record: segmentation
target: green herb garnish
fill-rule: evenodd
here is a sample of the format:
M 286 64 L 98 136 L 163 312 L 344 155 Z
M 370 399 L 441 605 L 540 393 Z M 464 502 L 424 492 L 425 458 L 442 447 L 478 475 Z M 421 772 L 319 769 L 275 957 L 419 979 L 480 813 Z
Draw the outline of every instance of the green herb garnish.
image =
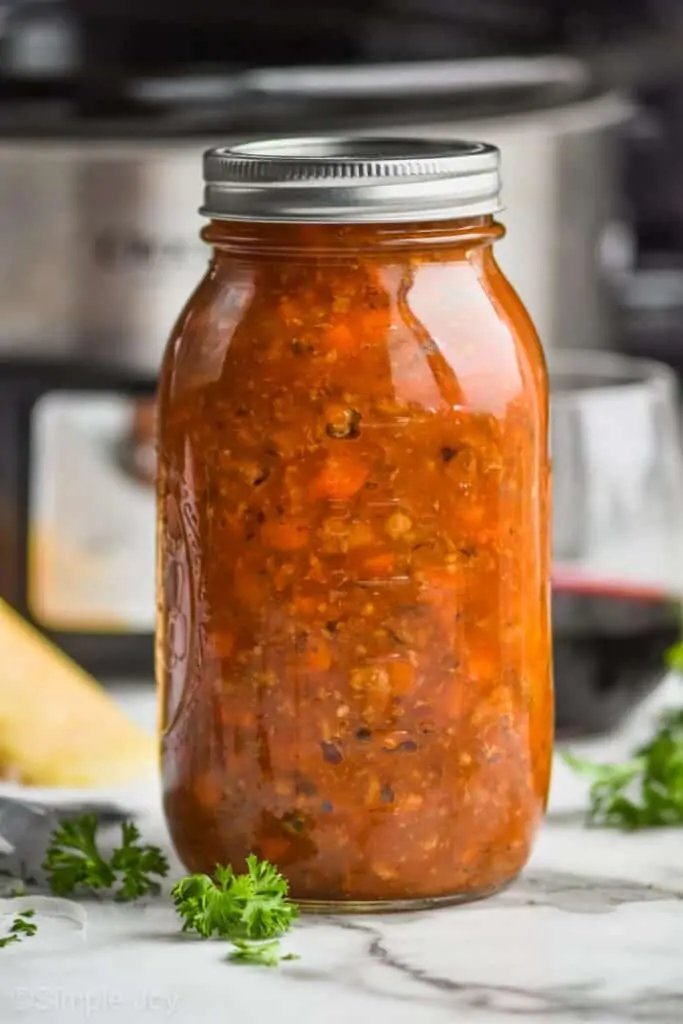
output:
M 111 867 L 120 877 L 120 886 L 115 897 L 117 901 L 126 902 L 138 899 L 148 894 L 159 894 L 161 887 L 155 877 L 165 877 L 169 869 L 167 859 L 158 847 L 140 844 L 140 832 L 132 822 L 124 822 L 121 827 L 122 833 L 122 845 L 113 851 L 111 859 Z
M 631 831 L 651 827 L 683 825 L 683 710 L 665 712 L 660 719 L 658 731 L 648 743 L 637 750 L 632 758 L 624 763 L 600 765 L 565 753 L 564 759 L 568 765 L 591 781 L 587 817 L 589 825 L 618 828 Z M 683 655 L 677 646 L 670 655 L 669 659 L 680 657 L 683 665 Z
M 683 641 L 679 641 L 669 648 L 665 655 L 665 663 L 668 668 L 683 675 Z
M 122 845 L 114 849 L 108 861 L 99 851 L 96 836 L 98 821 L 96 815 L 85 815 L 62 823 L 53 832 L 43 865 L 51 890 L 59 896 L 68 896 L 78 889 L 92 891 L 113 891 L 116 901 L 125 902 L 160 892 L 160 885 L 156 878 L 166 876 L 169 864 L 159 847 L 139 844 L 140 832 L 132 822 L 122 823 Z
M 35 910 L 31 909 L 27 909 L 16 914 L 8 934 L 0 939 L 0 948 L 5 948 L 11 944 L 20 942 L 24 937 L 31 937 L 35 935 L 37 931 L 37 925 L 29 919 L 35 917 Z
M 296 954 L 281 955 L 280 950 L 280 943 L 278 939 L 271 940 L 264 942 L 251 942 L 244 940 L 237 939 L 233 941 L 234 948 L 228 957 L 229 961 L 269 967 L 276 967 L 281 962 L 300 959 Z
M 196 932 L 205 939 L 214 936 L 230 940 L 263 940 L 275 938 L 287 931 L 298 914 L 298 908 L 288 897 L 288 883 L 273 865 L 250 854 L 247 858 L 247 873 L 236 875 L 231 867 L 217 866 L 213 876 L 198 874 L 186 877 L 173 886 L 171 893 L 176 910 L 183 920 L 183 932 Z

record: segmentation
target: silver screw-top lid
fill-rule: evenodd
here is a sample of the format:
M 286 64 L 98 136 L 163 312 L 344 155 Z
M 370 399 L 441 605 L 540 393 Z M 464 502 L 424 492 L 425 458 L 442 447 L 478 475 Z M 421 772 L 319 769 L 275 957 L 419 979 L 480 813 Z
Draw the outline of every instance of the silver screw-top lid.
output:
M 285 138 L 210 149 L 204 156 L 205 193 L 202 214 L 214 219 L 301 223 L 376 223 L 421 221 L 437 221 L 492 214 L 500 210 L 500 153 L 496 147 L 483 143 L 452 140 L 347 137 L 331 138 Z

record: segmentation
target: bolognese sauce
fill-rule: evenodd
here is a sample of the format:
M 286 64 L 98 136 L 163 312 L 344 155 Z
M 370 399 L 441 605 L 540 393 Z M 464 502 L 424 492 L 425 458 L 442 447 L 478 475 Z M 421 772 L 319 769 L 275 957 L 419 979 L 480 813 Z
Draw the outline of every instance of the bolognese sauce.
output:
M 464 213 L 451 219 L 321 223 L 214 216 L 203 235 L 214 249 L 208 273 L 180 317 L 165 357 L 159 395 L 159 544 L 157 662 L 161 693 L 164 800 L 174 844 L 190 871 L 211 871 L 216 863 L 239 865 L 252 852 L 273 862 L 288 876 L 293 896 L 312 907 L 397 907 L 483 896 L 511 880 L 524 865 L 545 805 L 553 738 L 549 623 L 547 385 L 542 351 L 525 309 L 495 263 L 491 245 L 503 232 L 491 214 Z

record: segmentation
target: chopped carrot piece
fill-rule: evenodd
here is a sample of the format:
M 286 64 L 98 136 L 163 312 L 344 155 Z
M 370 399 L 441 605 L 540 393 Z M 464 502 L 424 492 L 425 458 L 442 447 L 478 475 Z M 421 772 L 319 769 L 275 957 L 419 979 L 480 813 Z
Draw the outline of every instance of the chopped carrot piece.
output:
M 394 571 L 396 567 L 396 559 L 394 554 L 389 552 L 375 554 L 365 559 L 363 565 L 364 570 L 372 576 L 380 576 L 378 577 L 390 576 Z
M 354 523 L 351 527 L 348 534 L 348 549 L 351 550 L 371 545 L 375 539 L 375 533 L 369 523 L 362 522 L 360 523 Z
M 408 693 L 413 689 L 415 672 L 414 667 L 410 662 L 403 660 L 396 660 L 388 664 L 390 684 L 392 691 L 397 695 L 403 695 Z
M 276 865 L 290 852 L 290 842 L 286 839 L 280 837 L 270 836 L 264 836 L 259 843 L 259 851 L 262 858 Z
M 224 788 L 220 776 L 213 772 L 206 772 L 194 778 L 193 783 L 194 796 L 197 801 L 202 807 L 209 808 L 215 807 L 221 802 L 224 792 Z
M 390 324 L 390 317 L 387 310 L 366 310 L 363 315 L 363 326 L 362 328 L 364 336 L 371 336 L 375 337 L 380 336 L 386 333 Z
M 292 603 L 297 614 L 304 616 L 313 615 L 316 611 L 319 600 L 310 596 L 295 596 Z
M 470 651 L 467 660 L 467 667 L 468 675 L 479 682 L 489 683 L 500 677 L 500 664 L 494 653 L 482 650 Z
M 249 729 L 254 727 L 256 722 L 256 716 L 251 709 L 243 709 L 238 711 L 232 710 L 228 720 L 236 727 L 244 729 Z
M 368 479 L 369 473 L 368 469 L 356 459 L 350 457 L 336 456 L 329 459 L 318 475 L 314 478 L 311 488 L 311 493 L 314 498 L 344 500 L 353 497 L 363 486 Z
M 309 644 L 304 660 L 306 668 L 312 671 L 327 671 L 330 667 L 332 661 L 331 654 L 329 647 L 320 637 L 312 640 Z
M 332 326 L 325 331 L 324 340 L 327 346 L 334 348 L 342 352 L 352 354 L 360 351 L 362 336 L 361 332 L 353 332 L 349 326 L 345 323 L 340 323 Z
M 267 546 L 282 551 L 295 551 L 305 546 L 308 542 L 309 532 L 305 525 L 297 521 L 288 521 L 284 522 L 266 522 L 261 528 L 261 541 Z

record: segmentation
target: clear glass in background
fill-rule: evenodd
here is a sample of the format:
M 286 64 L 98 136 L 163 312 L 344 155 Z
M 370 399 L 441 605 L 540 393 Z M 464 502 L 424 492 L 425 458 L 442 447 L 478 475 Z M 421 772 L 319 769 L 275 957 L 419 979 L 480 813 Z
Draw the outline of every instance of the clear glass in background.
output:
M 551 401 L 551 444 L 553 460 L 553 636 L 557 731 L 559 736 L 603 731 L 615 725 L 664 676 L 666 649 L 680 637 L 683 582 L 683 463 L 676 378 L 670 369 L 658 363 L 576 350 L 550 357 Z

